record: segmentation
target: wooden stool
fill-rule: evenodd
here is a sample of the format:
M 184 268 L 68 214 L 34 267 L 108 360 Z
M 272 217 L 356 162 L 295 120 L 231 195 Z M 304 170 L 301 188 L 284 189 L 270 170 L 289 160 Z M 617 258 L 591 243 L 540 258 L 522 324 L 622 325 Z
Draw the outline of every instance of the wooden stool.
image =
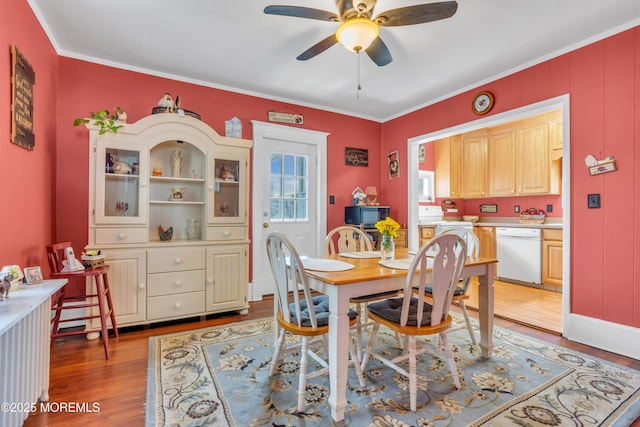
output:
M 87 334 L 93 332 L 101 332 L 104 345 L 105 356 L 108 360 L 110 356 L 108 337 L 108 319 L 110 318 L 115 337 L 118 337 L 118 330 L 109 287 L 109 283 L 107 274 L 108 266 L 101 266 L 76 272 L 62 272 L 63 266 L 62 262 L 64 249 L 71 246 L 70 241 L 52 244 L 47 246 L 47 254 L 51 272 L 51 278 L 66 278 L 70 281 L 58 291 L 52 298 L 52 310 L 56 312 L 51 321 L 52 325 L 51 338 L 52 343 L 55 338 L 74 335 Z M 91 328 L 78 331 L 59 332 L 60 323 L 100 318 L 101 328 Z M 79 280 L 85 285 L 87 277 L 94 277 L 96 292 L 85 295 L 71 296 L 67 295 L 67 287 Z M 85 310 L 86 315 L 69 319 L 60 319 L 62 310 L 81 309 Z M 98 307 L 98 313 L 94 314 L 92 307 Z M 82 293 L 86 286 L 83 286 Z

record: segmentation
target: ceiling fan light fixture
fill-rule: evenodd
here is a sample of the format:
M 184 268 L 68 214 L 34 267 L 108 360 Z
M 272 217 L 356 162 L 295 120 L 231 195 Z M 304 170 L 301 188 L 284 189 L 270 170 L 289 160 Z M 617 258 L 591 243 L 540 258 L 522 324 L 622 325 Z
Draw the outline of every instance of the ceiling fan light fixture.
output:
M 353 18 L 346 21 L 340 26 L 336 32 L 336 38 L 345 48 L 353 52 L 360 52 L 366 50 L 379 35 L 379 26 L 372 20 L 365 18 Z

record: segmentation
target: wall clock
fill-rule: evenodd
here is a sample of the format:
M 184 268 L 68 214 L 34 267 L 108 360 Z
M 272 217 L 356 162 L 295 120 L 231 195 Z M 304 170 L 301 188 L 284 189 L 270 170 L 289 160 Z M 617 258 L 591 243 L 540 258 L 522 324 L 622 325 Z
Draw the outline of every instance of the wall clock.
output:
M 475 114 L 482 115 L 488 113 L 492 108 L 494 104 L 494 97 L 492 93 L 487 91 L 483 91 L 478 93 L 474 98 L 472 104 L 472 109 Z

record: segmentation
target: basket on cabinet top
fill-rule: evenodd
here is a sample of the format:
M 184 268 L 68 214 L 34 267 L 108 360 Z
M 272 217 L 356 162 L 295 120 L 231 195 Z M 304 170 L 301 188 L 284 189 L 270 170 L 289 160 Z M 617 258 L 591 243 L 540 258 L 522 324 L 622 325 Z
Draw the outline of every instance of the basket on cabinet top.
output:
M 545 215 L 543 214 L 532 215 L 528 214 L 521 214 L 519 218 L 519 223 L 524 224 L 540 224 L 544 223 L 545 217 Z

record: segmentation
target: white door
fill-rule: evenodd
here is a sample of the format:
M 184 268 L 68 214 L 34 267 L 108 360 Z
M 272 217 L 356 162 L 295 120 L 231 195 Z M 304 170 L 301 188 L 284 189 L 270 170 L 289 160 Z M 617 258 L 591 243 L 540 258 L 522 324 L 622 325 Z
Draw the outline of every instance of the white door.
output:
M 323 253 L 324 239 L 326 232 L 326 145 L 327 133 L 252 121 L 253 127 L 254 143 L 252 207 L 252 281 L 248 298 L 253 301 L 262 299 L 263 295 L 274 294 L 274 285 L 266 254 L 265 240 L 268 234 L 273 231 L 278 231 L 286 235 L 301 255 L 313 256 Z

